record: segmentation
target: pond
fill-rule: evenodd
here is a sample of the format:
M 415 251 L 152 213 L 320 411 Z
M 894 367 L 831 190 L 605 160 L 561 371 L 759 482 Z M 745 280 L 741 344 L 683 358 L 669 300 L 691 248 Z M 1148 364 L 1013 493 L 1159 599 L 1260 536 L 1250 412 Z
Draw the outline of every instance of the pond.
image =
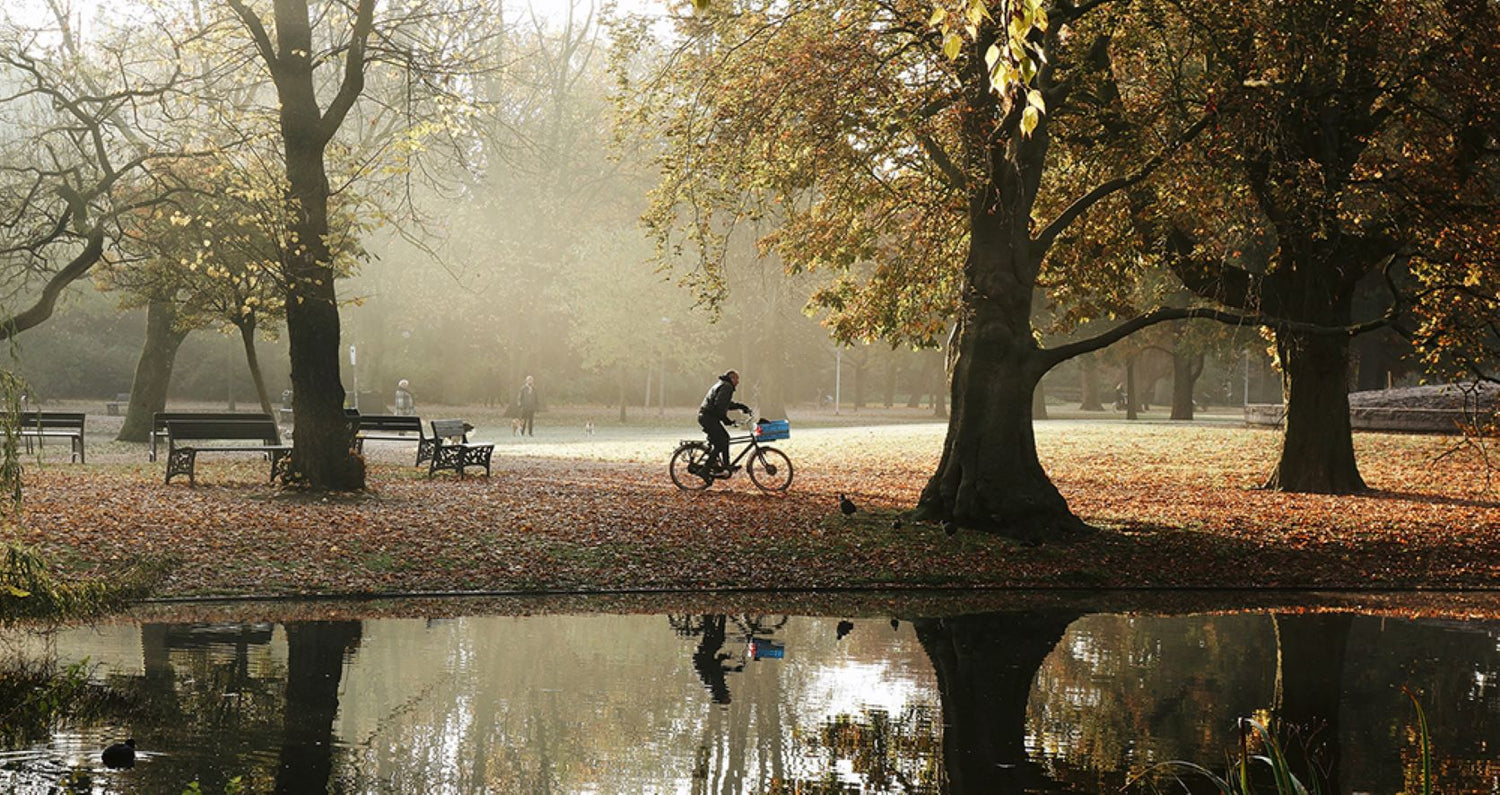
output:
M 1281 716 L 1315 738 L 1338 792 L 1419 792 L 1421 758 L 1416 709 L 1401 686 L 1416 692 L 1429 722 L 1436 793 L 1491 792 L 1500 784 L 1500 624 L 1466 606 L 1408 619 L 1405 609 L 1225 609 L 1221 605 L 1116 610 L 1007 596 L 940 604 L 848 597 L 825 612 L 805 601 L 791 608 L 719 595 L 698 605 L 688 597 L 643 613 L 613 605 L 592 613 L 588 602 L 506 604 L 491 611 L 433 603 L 405 607 L 300 605 L 166 608 L 46 635 L 10 631 L 5 644 L 11 668 L 21 659 L 85 664 L 91 708 L 32 734 L 7 726 L 8 746 L 0 756 L 0 791 L 45 793 L 71 776 L 81 792 L 180 793 L 192 782 L 216 794 L 237 777 L 247 792 L 451 793 L 1114 792 L 1159 762 L 1188 761 L 1221 770 L 1240 742 L 1238 718 Z M 106 770 L 99 749 L 126 736 L 136 739 L 141 753 L 133 769 Z

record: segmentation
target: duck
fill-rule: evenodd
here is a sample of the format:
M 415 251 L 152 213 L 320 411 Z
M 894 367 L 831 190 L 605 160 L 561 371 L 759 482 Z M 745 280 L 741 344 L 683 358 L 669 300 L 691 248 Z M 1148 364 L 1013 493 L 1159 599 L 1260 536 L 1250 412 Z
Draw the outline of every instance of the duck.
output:
M 135 765 L 136 749 L 136 742 L 133 738 L 126 740 L 122 743 L 116 743 L 109 746 L 102 752 L 102 760 L 107 768 L 114 769 L 131 768 Z

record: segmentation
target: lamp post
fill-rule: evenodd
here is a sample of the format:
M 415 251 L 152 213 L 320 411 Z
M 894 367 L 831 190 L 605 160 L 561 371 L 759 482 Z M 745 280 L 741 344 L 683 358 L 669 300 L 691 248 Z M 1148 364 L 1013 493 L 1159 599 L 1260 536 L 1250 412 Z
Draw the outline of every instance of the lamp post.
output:
M 359 395 L 357 369 L 357 355 L 356 346 L 352 344 L 349 347 L 349 356 L 351 367 L 351 374 L 353 386 L 353 393 L 352 408 L 357 411 L 359 410 Z
M 660 318 L 663 330 L 662 344 L 659 350 L 658 400 L 658 416 L 664 416 L 665 410 L 665 356 L 666 344 L 670 335 L 671 319 L 665 316 Z
M 836 364 L 835 379 L 834 414 L 839 416 L 841 403 L 841 367 L 842 351 L 843 345 L 838 345 L 835 351 Z

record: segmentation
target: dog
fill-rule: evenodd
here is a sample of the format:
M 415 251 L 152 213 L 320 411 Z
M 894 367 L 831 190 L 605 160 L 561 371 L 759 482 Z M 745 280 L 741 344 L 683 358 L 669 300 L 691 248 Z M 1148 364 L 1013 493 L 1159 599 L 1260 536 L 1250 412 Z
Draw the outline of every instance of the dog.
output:
M 584 433 L 588 436 L 592 437 L 595 432 L 594 424 L 591 420 L 585 423 L 584 429 Z
M 522 435 L 524 424 L 523 420 L 519 418 L 514 418 L 511 423 L 512 427 L 513 436 L 518 436 Z

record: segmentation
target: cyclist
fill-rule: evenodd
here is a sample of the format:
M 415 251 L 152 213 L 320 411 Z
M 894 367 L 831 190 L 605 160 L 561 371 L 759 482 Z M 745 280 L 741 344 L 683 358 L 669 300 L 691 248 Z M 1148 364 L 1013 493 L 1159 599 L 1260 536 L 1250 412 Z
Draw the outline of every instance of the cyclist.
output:
M 736 370 L 729 370 L 720 376 L 709 389 L 699 409 L 698 421 L 708 438 L 717 460 L 715 464 L 716 474 L 727 474 L 733 471 L 730 464 L 729 433 L 724 427 L 732 422 L 727 416 L 727 411 L 734 410 L 749 412 L 749 407 L 733 400 L 734 391 L 741 380 Z

